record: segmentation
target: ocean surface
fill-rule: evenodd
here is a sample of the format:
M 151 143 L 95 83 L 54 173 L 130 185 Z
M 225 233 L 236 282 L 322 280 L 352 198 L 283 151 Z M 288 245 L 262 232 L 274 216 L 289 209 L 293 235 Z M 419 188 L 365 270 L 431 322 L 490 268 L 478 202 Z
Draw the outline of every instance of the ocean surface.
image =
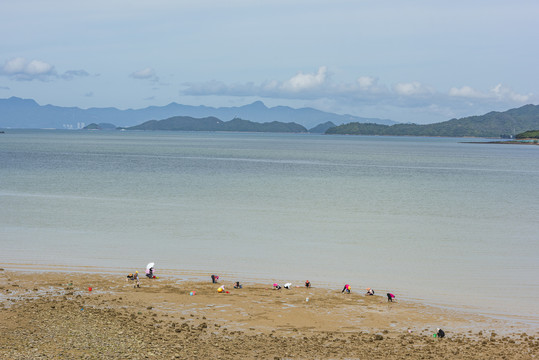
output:
M 539 323 L 539 146 L 464 143 L 470 139 L 440 138 L 341 136 L 274 134 L 183 132 L 120 132 L 37 130 L 10 130 L 0 136 L 0 263 L 4 268 L 105 271 L 120 273 L 144 270 L 146 263 L 155 261 L 157 273 L 166 276 L 189 276 L 206 280 L 213 272 L 226 281 L 292 282 L 299 285 L 309 278 L 313 285 L 340 289 L 348 282 L 357 293 L 371 286 L 379 295 L 391 291 L 400 299 Z

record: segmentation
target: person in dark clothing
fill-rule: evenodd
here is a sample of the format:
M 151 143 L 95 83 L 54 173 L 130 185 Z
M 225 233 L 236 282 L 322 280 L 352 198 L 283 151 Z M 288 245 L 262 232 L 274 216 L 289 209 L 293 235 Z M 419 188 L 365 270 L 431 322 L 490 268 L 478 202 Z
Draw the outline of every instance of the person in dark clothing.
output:
M 393 302 L 393 300 L 395 297 L 395 295 L 391 293 L 387 293 L 388 302 Z
M 237 281 L 234 286 L 235 289 L 241 289 L 242 287 L 242 286 L 239 281 Z
M 310 288 L 311 286 L 311 284 L 309 280 L 306 280 L 305 285 L 305 287 Z
M 211 275 L 212 283 L 217 283 L 217 281 L 219 278 L 219 276 L 211 274 L 213 275 Z
M 345 293 L 350 294 L 351 290 L 351 286 L 348 284 L 346 284 L 343 289 L 342 292 L 342 293 L 347 292 Z
M 442 338 L 445 337 L 445 333 L 442 329 L 438 328 L 437 329 L 437 336 L 438 338 Z

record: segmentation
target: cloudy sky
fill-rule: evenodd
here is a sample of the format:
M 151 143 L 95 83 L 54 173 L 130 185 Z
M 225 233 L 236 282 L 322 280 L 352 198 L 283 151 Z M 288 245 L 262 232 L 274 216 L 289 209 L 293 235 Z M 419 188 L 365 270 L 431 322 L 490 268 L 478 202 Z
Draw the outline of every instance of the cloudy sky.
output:
M 539 105 L 539 0 L 456 0 L 452 1 L 352 0 L 220 0 L 106 0 L 81 1 L 63 0 L 0 0 L 0 98 L 17 97 L 34 99 L 41 105 L 50 104 L 59 106 L 137 108 L 174 102 L 193 105 L 222 106 L 241 106 L 260 99 L 268 106 L 314 107 L 321 110 L 367 117 L 386 118 L 402 122 L 431 123 L 495 110 L 501 111 L 531 103 Z

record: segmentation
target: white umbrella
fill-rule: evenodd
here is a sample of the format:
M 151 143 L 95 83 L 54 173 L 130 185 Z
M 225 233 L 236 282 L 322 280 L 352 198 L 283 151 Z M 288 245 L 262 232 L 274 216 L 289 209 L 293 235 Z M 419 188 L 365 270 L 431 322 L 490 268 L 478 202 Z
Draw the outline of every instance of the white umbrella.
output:
M 155 264 L 152 262 L 150 263 L 146 266 L 147 271 L 148 270 L 153 267 L 154 267 Z

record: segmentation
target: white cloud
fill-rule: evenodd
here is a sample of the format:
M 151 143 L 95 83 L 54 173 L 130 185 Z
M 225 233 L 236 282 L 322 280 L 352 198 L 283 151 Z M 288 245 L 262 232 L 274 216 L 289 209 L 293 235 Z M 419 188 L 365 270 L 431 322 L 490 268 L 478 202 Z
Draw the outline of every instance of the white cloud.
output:
M 157 82 L 159 79 L 155 73 L 154 69 L 149 67 L 148 67 L 141 70 L 133 72 L 130 76 L 131 77 L 135 79 L 145 79 Z
M 281 86 L 282 89 L 286 91 L 296 92 L 301 91 L 315 89 L 321 86 L 326 82 L 327 76 L 327 67 L 321 66 L 316 74 L 305 74 L 300 72 L 296 75 L 283 83 Z
M 517 102 L 525 103 L 525 102 L 529 101 L 532 96 L 532 94 L 525 95 L 516 93 L 516 92 L 507 87 L 505 87 L 501 84 L 499 84 L 490 90 L 491 95 L 492 93 L 496 98 L 504 100 L 504 99 L 508 99 Z
M 53 72 L 53 66 L 49 64 L 39 60 L 31 60 L 27 65 L 25 70 L 28 74 L 33 75 L 39 75 L 51 73 L 52 70 Z
M 43 61 L 34 59 L 30 61 L 22 57 L 17 57 L 6 61 L 0 69 L 0 74 L 8 77 L 11 79 L 19 81 L 30 81 L 34 80 L 47 81 L 59 78 L 66 80 L 71 80 L 76 77 L 90 76 L 85 70 L 69 70 L 60 75 L 58 74 L 53 65 Z
M 493 99 L 501 101 L 510 101 L 518 103 L 524 103 L 528 101 L 532 98 L 532 94 L 523 95 L 515 92 L 509 88 L 502 85 L 503 84 L 498 84 L 491 89 L 487 92 L 483 92 L 476 90 L 469 86 L 463 86 L 460 88 L 451 88 L 449 92 L 449 96 L 456 97 L 460 97 L 472 99 Z
M 27 62 L 25 58 L 19 57 L 20 58 L 16 58 L 6 61 L 2 69 L 3 74 L 11 75 L 23 72 L 25 68 Z
M 367 76 L 362 76 L 357 79 L 357 82 L 361 90 L 368 90 L 372 88 L 377 83 L 377 79 L 373 77 Z
M 22 57 L 18 57 L 6 61 L 0 70 L 0 74 L 11 78 L 15 80 L 25 80 L 30 81 L 36 79 L 43 81 L 56 76 L 56 71 L 52 65 L 40 60 L 33 60 L 29 61 Z
M 449 90 L 449 96 L 459 97 L 474 98 L 485 98 L 485 94 L 480 93 L 482 92 L 477 91 L 469 86 L 463 86 L 460 88 L 456 88 L 454 87 Z
M 399 117 L 393 120 L 403 120 L 406 112 L 411 118 L 405 121 L 416 122 L 430 114 L 432 120 L 443 121 L 451 117 L 467 116 L 471 113 L 479 114 L 495 109 L 503 109 L 521 105 L 525 102 L 537 102 L 539 99 L 531 94 L 527 95 L 518 94 L 506 87 L 498 85 L 487 91 L 481 92 L 469 86 L 453 87 L 447 92 L 441 92 L 418 81 L 400 82 L 390 86 L 380 84 L 378 78 L 366 75 L 358 77 L 352 82 L 335 81 L 327 75 L 330 71 L 322 65 L 315 74 L 300 72 L 284 81 L 270 80 L 257 84 L 252 82 L 228 84 L 220 81 L 211 81 L 203 83 L 184 83 L 185 88 L 180 91 L 180 95 L 198 96 L 250 97 L 292 102 L 324 104 L 332 107 L 332 111 L 340 112 L 335 107 L 343 109 L 356 109 L 360 107 L 362 112 L 368 108 L 372 110 L 372 117 L 379 117 L 385 115 L 373 115 L 382 109 L 392 109 L 397 112 Z
M 214 80 L 202 83 L 184 83 L 185 88 L 181 93 L 185 95 L 214 95 L 237 96 L 256 96 L 282 98 L 316 98 L 320 96 L 320 93 L 324 93 L 329 85 L 327 67 L 321 66 L 316 73 L 307 73 L 299 72 L 288 80 L 282 81 L 273 80 L 264 82 L 258 85 L 251 82 L 241 84 L 237 83 L 233 84 L 226 84 L 222 82 Z
M 416 81 L 412 82 L 406 83 L 398 83 L 393 86 L 393 89 L 397 94 L 405 96 L 421 95 L 430 94 L 434 93 L 434 90 L 427 86 Z
M 61 78 L 68 80 L 71 80 L 76 77 L 84 77 L 89 76 L 89 73 L 84 70 L 68 70 L 70 71 L 66 71 L 63 75 L 62 73 Z

